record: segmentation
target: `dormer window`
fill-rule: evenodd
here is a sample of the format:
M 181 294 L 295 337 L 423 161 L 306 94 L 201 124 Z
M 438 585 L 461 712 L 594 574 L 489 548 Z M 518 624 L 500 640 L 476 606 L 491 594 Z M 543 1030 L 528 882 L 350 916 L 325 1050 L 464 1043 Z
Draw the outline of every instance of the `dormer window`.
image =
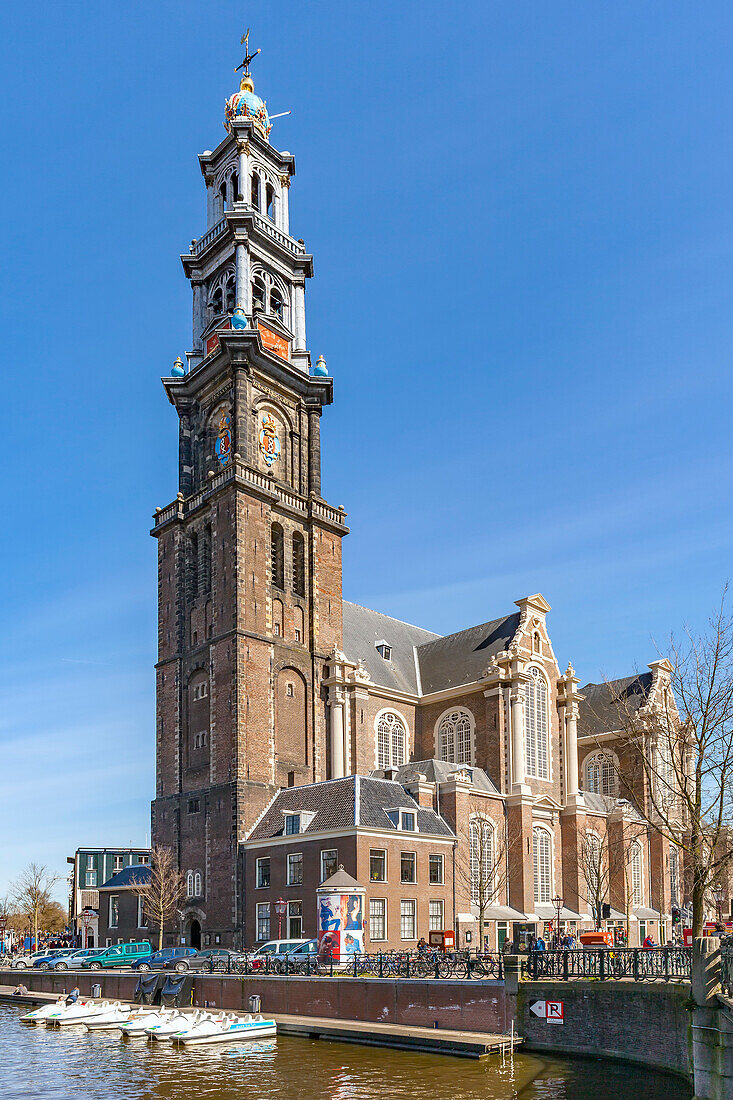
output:
M 398 808 L 386 810 L 387 816 L 395 828 L 402 831 L 408 831 L 412 832 L 416 831 L 416 812 Z
M 381 657 L 386 661 L 391 661 L 392 651 L 392 647 L 385 641 L 383 640 L 374 644 Z
M 315 812 L 308 812 L 300 811 L 298 812 L 284 812 L 284 835 L 297 835 L 306 831 L 311 822 L 315 816 Z

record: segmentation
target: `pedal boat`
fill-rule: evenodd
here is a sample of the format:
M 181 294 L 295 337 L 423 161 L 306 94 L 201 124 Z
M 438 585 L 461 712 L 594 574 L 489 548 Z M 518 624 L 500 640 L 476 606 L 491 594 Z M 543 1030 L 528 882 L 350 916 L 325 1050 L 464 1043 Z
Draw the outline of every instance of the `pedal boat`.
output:
M 173 1015 L 178 1016 L 178 1011 L 162 1007 L 142 1007 L 133 1011 L 127 1020 L 117 1025 L 122 1035 L 131 1038 L 146 1036 L 146 1030 L 153 1025 L 158 1025 Z
M 274 1020 L 265 1018 L 261 1015 L 241 1017 L 235 1014 L 223 1014 L 201 1020 L 186 1030 L 179 1031 L 173 1038 L 174 1043 L 185 1046 L 225 1042 L 241 1041 L 276 1036 L 276 1024 Z
M 64 1007 L 66 1007 L 66 999 L 64 995 L 56 1001 L 46 1004 L 25 1014 L 20 1018 L 20 1022 L 31 1024 L 41 1024 L 45 1023 L 47 1017 L 53 1013 L 58 1012 Z
M 79 1000 L 73 1004 L 62 1006 L 57 1012 L 49 1014 L 45 1019 L 46 1027 L 63 1026 L 82 1023 L 96 1015 L 107 1012 L 110 1007 L 110 1001 L 96 1002 L 89 1000 Z
M 159 1021 L 153 1021 L 145 1030 L 145 1034 L 149 1039 L 161 1042 L 172 1040 L 176 1034 L 210 1017 L 210 1013 L 198 1009 L 191 1013 L 184 1013 L 179 1010 L 168 1010 L 168 1015 Z
M 125 1005 L 118 1001 L 112 1003 L 106 1010 L 84 1020 L 84 1025 L 89 1031 L 96 1030 L 114 1030 L 130 1018 L 131 1012 L 129 1005 Z

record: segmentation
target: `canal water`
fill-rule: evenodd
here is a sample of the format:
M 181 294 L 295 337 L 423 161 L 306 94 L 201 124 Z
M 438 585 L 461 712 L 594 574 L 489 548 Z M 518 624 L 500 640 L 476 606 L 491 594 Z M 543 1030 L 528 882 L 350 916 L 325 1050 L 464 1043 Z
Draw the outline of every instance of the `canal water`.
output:
M 238 1100 L 248 1097 L 257 1100 L 413 1100 L 422 1093 L 436 1100 L 583 1100 L 609 1097 L 618 1100 L 689 1100 L 692 1091 L 674 1077 L 607 1062 L 518 1054 L 502 1063 L 500 1055 L 479 1061 L 396 1051 L 288 1037 L 251 1044 L 212 1046 L 180 1051 L 165 1044 L 148 1045 L 145 1040 L 123 1040 L 114 1033 L 87 1033 L 83 1026 L 57 1030 L 19 1024 L 20 1010 L 0 1005 L 0 1097 L 4 1100 Z

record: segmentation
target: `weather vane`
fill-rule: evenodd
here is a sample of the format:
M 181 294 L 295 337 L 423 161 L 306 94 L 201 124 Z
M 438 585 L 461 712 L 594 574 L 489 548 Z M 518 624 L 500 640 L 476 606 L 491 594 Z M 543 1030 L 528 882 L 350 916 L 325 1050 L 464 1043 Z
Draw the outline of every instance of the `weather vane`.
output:
M 243 69 L 243 76 L 249 76 L 249 66 L 252 60 L 262 51 L 258 48 L 254 53 L 250 54 L 248 41 L 250 32 L 250 28 L 247 28 L 246 33 L 242 36 L 240 44 L 245 44 L 245 56 L 242 63 L 234 69 L 236 73 L 239 69 Z

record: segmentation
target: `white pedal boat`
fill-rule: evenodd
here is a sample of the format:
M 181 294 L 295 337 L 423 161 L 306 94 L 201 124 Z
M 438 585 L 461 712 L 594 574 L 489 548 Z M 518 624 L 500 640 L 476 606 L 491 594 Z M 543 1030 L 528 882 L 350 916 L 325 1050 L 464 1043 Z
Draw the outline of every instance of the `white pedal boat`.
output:
M 89 1030 L 110 1030 L 115 1029 L 128 1020 L 131 1014 L 131 1010 L 129 1006 L 118 1001 L 110 1004 L 106 1010 L 102 1011 L 95 1015 L 84 1019 L 84 1026 Z
M 274 1020 L 265 1018 L 261 1015 L 241 1017 L 235 1014 L 223 1015 L 201 1020 L 188 1029 L 178 1032 L 173 1039 L 174 1043 L 186 1046 L 197 1044 L 238 1041 L 261 1038 L 276 1035 L 276 1024 Z
M 85 1020 L 108 1010 L 110 1006 L 109 1000 L 96 1003 L 90 1000 L 79 1000 L 73 1004 L 62 1006 L 58 1011 L 50 1014 L 45 1018 L 45 1022 L 48 1027 L 82 1024 Z
M 179 1010 L 166 1010 L 169 1015 L 157 1022 L 153 1021 L 145 1030 L 145 1035 L 150 1039 L 157 1041 L 171 1041 L 176 1034 L 191 1027 L 212 1015 L 212 1014 L 198 1009 L 191 1013 L 184 1013 Z
M 179 1014 L 177 1010 L 172 1010 L 167 1008 L 143 1006 L 131 1012 L 127 1020 L 117 1025 L 122 1034 L 130 1038 L 137 1037 L 144 1037 L 148 1028 L 154 1025 L 158 1025 L 171 1016 Z
M 58 1012 L 66 1005 L 66 999 L 63 995 L 57 1001 L 49 1003 L 27 1013 L 20 1018 L 20 1021 L 24 1023 L 35 1024 L 45 1023 L 46 1018 L 53 1013 Z

